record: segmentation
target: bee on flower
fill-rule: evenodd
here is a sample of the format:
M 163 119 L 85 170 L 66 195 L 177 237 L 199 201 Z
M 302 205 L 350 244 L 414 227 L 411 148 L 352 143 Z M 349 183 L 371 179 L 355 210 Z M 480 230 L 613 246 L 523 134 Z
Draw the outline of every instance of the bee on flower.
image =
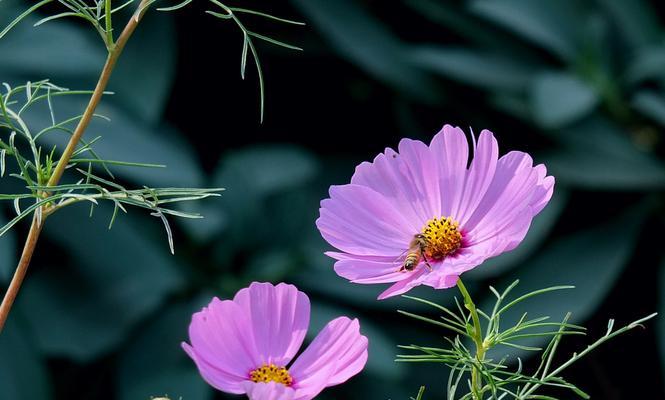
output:
M 453 287 L 462 273 L 478 266 L 485 260 L 513 249 L 523 240 L 533 219 L 549 201 L 553 193 L 554 179 L 542 164 L 534 166 L 531 156 L 515 150 L 499 158 L 498 144 L 491 131 L 483 130 L 478 139 L 470 144 L 461 128 L 446 125 L 434 137 L 429 145 L 417 140 L 404 139 L 399 143 L 398 152 L 388 148 L 372 161 L 358 165 L 350 183 L 329 188 L 330 198 L 322 201 L 317 226 L 326 241 L 340 251 L 325 253 L 336 260 L 334 268 L 337 274 L 357 284 L 393 283 L 378 298 L 382 299 L 403 293 L 418 285 L 427 285 L 438 289 Z M 474 157 L 469 157 L 470 146 Z M 399 262 L 395 269 L 396 258 Z

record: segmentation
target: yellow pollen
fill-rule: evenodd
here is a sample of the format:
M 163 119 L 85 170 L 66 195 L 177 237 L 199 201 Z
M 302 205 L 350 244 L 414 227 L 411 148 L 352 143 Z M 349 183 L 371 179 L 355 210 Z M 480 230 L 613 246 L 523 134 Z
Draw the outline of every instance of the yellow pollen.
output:
M 454 253 L 461 247 L 462 241 L 462 236 L 459 230 L 459 223 L 450 217 L 444 217 L 440 218 L 433 218 L 428 221 L 423 229 L 422 234 L 426 237 L 427 245 L 425 251 L 425 255 L 431 259 L 438 260 Z
M 287 369 L 283 367 L 279 367 L 272 363 L 270 364 L 266 364 L 250 372 L 250 379 L 254 382 L 270 382 L 272 381 L 284 384 L 286 386 L 292 386 L 293 380 L 289 373 Z

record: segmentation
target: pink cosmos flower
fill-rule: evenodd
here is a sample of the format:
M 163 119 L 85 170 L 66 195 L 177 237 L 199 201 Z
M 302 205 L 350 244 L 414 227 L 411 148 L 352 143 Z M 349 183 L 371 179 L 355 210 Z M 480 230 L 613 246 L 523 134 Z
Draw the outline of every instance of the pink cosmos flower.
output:
M 358 320 L 340 317 L 329 322 L 313 341 L 294 362 L 290 364 L 302 344 L 309 325 L 310 305 L 308 297 L 294 286 L 281 283 L 277 285 L 256 282 L 238 292 L 233 300 L 220 300 L 214 297 L 209 305 L 193 315 L 189 330 L 191 345 L 183 342 L 182 347 L 194 361 L 204 379 L 215 388 L 228 393 L 245 394 L 252 400 L 309 400 L 319 394 L 324 388 L 342 383 L 358 373 L 364 368 L 367 360 L 367 338 L 360 334 Z
M 403 293 L 418 285 L 426 285 L 436 288 L 447 288 L 455 285 L 460 274 L 477 266 L 485 260 L 515 248 L 525 236 L 532 220 L 547 204 L 553 194 L 554 178 L 547 175 L 543 164 L 534 166 L 531 157 L 526 153 L 513 151 L 499 158 L 497 141 L 489 130 L 482 130 L 477 143 L 472 142 L 473 160 L 469 161 L 469 144 L 461 128 L 445 125 L 429 144 L 404 138 L 399 144 L 397 152 L 388 148 L 371 162 L 364 162 L 357 167 L 350 184 L 330 187 L 330 198 L 322 201 L 317 226 L 325 239 L 341 252 L 325 253 L 337 260 L 334 267 L 337 274 L 353 282 L 363 284 L 394 283 L 378 297 L 385 298 Z

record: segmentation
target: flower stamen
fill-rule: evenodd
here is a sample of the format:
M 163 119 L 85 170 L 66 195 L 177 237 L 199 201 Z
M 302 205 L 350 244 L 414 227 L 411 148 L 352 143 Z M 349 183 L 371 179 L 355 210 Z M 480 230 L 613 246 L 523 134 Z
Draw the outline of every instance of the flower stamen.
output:
M 293 380 L 288 371 L 285 367 L 279 367 L 272 363 L 270 364 L 266 364 L 250 372 L 250 379 L 254 382 L 269 382 L 273 381 L 275 382 L 284 384 L 286 386 L 292 386 Z
M 451 217 L 444 217 L 438 218 L 434 217 L 428 221 L 422 231 L 422 234 L 426 237 L 427 245 L 425 251 L 425 256 L 430 259 L 439 260 L 455 253 L 462 246 L 462 236 L 459 230 L 459 223 Z

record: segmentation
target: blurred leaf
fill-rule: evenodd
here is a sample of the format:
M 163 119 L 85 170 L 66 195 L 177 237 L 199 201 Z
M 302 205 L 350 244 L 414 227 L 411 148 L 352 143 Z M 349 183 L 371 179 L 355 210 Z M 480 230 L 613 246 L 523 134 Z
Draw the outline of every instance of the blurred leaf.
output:
M 140 120 L 152 124 L 157 124 L 160 120 L 169 97 L 171 86 L 175 76 L 176 56 L 176 47 L 177 43 L 172 13 L 148 13 L 125 48 L 107 89 L 117 94 L 110 99 L 116 104 Z
M 1 237 L 0 238 L 0 283 L 9 282 L 14 272 L 17 262 L 17 250 L 16 235 L 14 230 L 10 230 Z M 0 212 L 0 226 L 2 226 L 7 222 L 8 222 Z
M 536 2 L 529 0 L 476 0 L 471 2 L 471 11 L 508 29 L 528 40 L 552 52 L 561 58 L 567 60 L 573 59 L 576 53 L 578 29 L 582 26 L 581 22 L 582 10 L 579 2 L 572 0 L 563 0 L 548 2 Z
M 111 171 L 142 185 L 163 186 L 201 187 L 203 183 L 202 172 L 193 150 L 178 133 L 168 126 L 161 126 L 155 129 L 132 118 L 110 101 L 102 101 L 96 112 L 109 118 L 110 122 L 99 118 L 93 119 L 84 137 L 89 140 L 97 136 L 102 136 L 101 140 L 97 141 L 93 147 L 100 157 L 110 159 L 120 159 L 124 161 L 149 163 L 166 165 L 166 168 L 113 167 Z M 63 120 L 80 114 L 85 107 L 87 97 L 62 96 L 52 103 L 57 120 Z M 38 129 L 51 125 L 50 115 L 47 109 L 32 109 L 26 118 Z M 62 132 L 53 132 L 42 136 L 46 148 L 55 145 L 63 149 L 70 136 Z
M 126 346 L 120 359 L 117 382 L 119 390 L 119 400 L 149 399 L 153 396 L 162 395 L 168 395 L 172 399 L 190 399 L 202 400 L 211 399 L 213 395 L 212 388 L 202 379 L 193 361 L 187 357 L 180 344 L 184 341 L 188 341 L 187 330 L 192 314 L 200 309 L 206 303 L 197 301 L 174 305 L 160 311 L 155 319 L 142 327 L 137 336 Z
M 221 185 L 228 190 L 218 204 L 223 213 L 228 239 L 218 249 L 235 252 L 242 250 L 256 249 L 257 243 L 270 244 L 284 243 L 285 238 L 295 235 L 302 236 L 302 232 L 287 230 L 294 224 L 298 226 L 304 217 L 302 204 L 307 200 L 301 190 L 318 174 L 319 166 L 313 155 L 304 149 L 290 145 L 263 145 L 234 151 L 223 158 L 214 175 L 213 186 Z M 283 197 L 288 197 L 286 204 L 279 200 Z
M 661 31 L 656 11 L 647 0 L 600 0 L 599 3 L 606 9 L 616 22 L 629 43 L 634 47 L 650 44 L 659 39 Z
M 81 205 L 70 207 L 55 214 L 45 226 L 45 235 L 65 248 L 75 262 L 68 268 L 53 262 L 27 280 L 20 299 L 22 309 L 31 311 L 26 316 L 40 347 L 46 354 L 69 357 L 83 362 L 108 352 L 121 343 L 136 323 L 157 309 L 167 296 L 183 285 L 182 277 L 175 259 L 169 255 L 166 239 L 157 246 L 149 238 L 150 227 L 144 226 L 139 230 L 135 222 L 121 216 L 115 223 L 112 230 L 108 231 L 108 210 L 97 210 L 91 221 L 87 219 L 88 208 Z M 159 229 L 159 221 L 154 219 L 155 229 Z M 67 233 L 63 234 L 62 227 L 67 223 Z
M 520 119 L 527 121 L 531 121 L 533 118 L 530 105 L 527 98 L 520 94 L 512 94 L 504 92 L 499 92 L 491 95 L 489 99 L 491 105 L 501 111 Z
M 447 30 L 452 31 L 465 38 L 474 44 L 486 49 L 501 49 L 502 53 L 511 55 L 513 59 L 531 63 L 538 62 L 540 57 L 536 51 L 520 42 L 515 40 L 512 36 L 499 28 L 486 24 L 480 23 L 479 19 L 451 3 L 445 3 L 435 0 L 407 0 L 406 4 L 420 13 L 424 17 L 437 23 Z
M 632 106 L 636 109 L 643 115 L 653 120 L 662 126 L 665 126 L 665 96 L 659 93 L 649 90 L 644 90 L 635 94 L 632 100 Z
M 528 260 L 545 242 L 568 203 L 569 193 L 565 187 L 557 184 L 552 199 L 542 212 L 534 219 L 525 238 L 516 249 L 509 252 L 488 260 L 478 267 L 464 274 L 465 277 L 469 277 L 473 279 L 480 279 L 496 277 L 505 273 L 509 270 L 518 266 Z
M 406 373 L 404 365 L 394 362 L 398 343 L 384 333 L 385 329 L 382 329 L 374 325 L 369 318 L 359 318 L 360 322 L 360 332 L 367 337 L 369 342 L 369 346 L 368 350 L 369 356 L 367 364 L 363 373 L 370 373 L 380 377 L 397 379 Z M 346 316 L 350 318 L 358 318 L 352 311 L 341 308 L 337 305 L 323 304 L 312 300 L 312 311 L 309 330 L 308 329 L 307 337 L 310 341 L 318 334 L 329 321 L 341 316 Z
M 285 280 L 289 276 L 289 272 L 297 268 L 310 268 L 307 266 L 295 265 L 293 254 L 280 248 L 279 250 L 271 250 L 263 251 L 253 256 L 246 265 L 243 271 L 243 275 L 246 281 L 258 281 L 277 282 Z
M 0 74 L 2 82 L 7 82 L 13 85 L 28 80 L 34 81 L 48 78 L 52 79 L 59 78 L 62 83 L 75 81 L 82 85 L 92 85 L 103 65 L 106 55 L 103 43 L 97 37 L 90 35 L 87 29 L 82 29 L 63 21 L 56 21 L 33 28 L 33 24 L 40 19 L 34 14 L 15 27 L 14 31 L 5 39 L 0 41 L 0 54 L 11 54 L 11 57 L 4 57 L 0 66 Z M 15 80 L 20 82 L 11 82 Z
M 29 336 L 19 323 L 22 316 L 15 308 L 0 337 L 0 391 L 3 399 L 12 400 L 46 400 L 51 398 L 51 389 L 45 362 L 41 358 L 36 348 L 30 341 Z
M 312 154 L 301 148 L 290 145 L 266 145 L 259 147 L 253 147 L 232 152 L 226 157 L 217 173 L 215 180 L 216 184 L 225 184 L 225 179 L 235 175 L 234 180 L 240 180 L 245 182 L 247 186 L 260 195 L 265 196 L 280 190 L 286 190 L 300 185 L 312 178 L 317 171 L 318 167 L 316 160 Z
M 514 61 L 514 59 L 505 57 L 500 54 L 473 50 L 466 48 L 423 46 L 415 48 L 411 54 L 414 64 L 452 80 L 489 89 L 518 91 L 524 89 L 528 84 L 534 69 Z
M 378 20 L 364 10 L 355 2 L 351 0 L 337 0 L 333 2 L 326 0 L 293 0 L 294 4 L 305 14 L 307 20 L 317 27 L 324 37 L 341 56 L 379 80 L 418 99 L 430 102 L 437 102 L 439 98 L 435 83 L 419 69 L 409 64 L 405 56 L 406 46 L 396 37 Z
M 502 326 L 509 327 L 519 319 L 523 313 L 527 312 L 530 319 L 548 315 L 555 321 L 560 321 L 567 312 L 572 312 L 572 321 L 582 322 L 590 317 L 610 291 L 621 274 L 624 267 L 628 264 L 642 225 L 652 207 L 648 202 L 642 202 L 607 223 L 569 234 L 548 246 L 528 265 L 513 272 L 497 286 L 500 291 L 517 278 L 521 281 L 514 291 L 514 296 L 551 286 L 562 285 L 575 285 L 575 289 L 563 292 L 559 291 L 533 297 L 506 312 L 502 317 Z M 543 337 L 534 339 L 526 339 L 518 343 L 529 346 L 543 345 L 549 338 Z M 484 310 L 490 310 L 494 300 L 493 296 L 482 303 Z M 514 357 L 520 356 L 514 353 Z
M 224 213 L 222 200 L 215 199 L 212 201 L 199 201 L 195 203 L 182 203 L 178 209 L 183 212 L 198 213 L 205 217 L 201 219 L 179 218 L 175 220 L 186 232 L 192 239 L 201 244 L 208 242 L 221 232 L 228 226 L 229 220 L 229 216 Z M 222 195 L 226 196 L 227 192 Z
M 665 45 L 660 45 L 647 46 L 638 50 L 635 56 L 628 60 L 628 66 L 625 75 L 625 80 L 631 84 L 637 84 L 648 79 L 660 78 L 665 76 Z
M 565 73 L 551 72 L 541 74 L 534 79 L 531 88 L 531 101 L 535 119 L 542 126 L 546 128 L 556 128 L 564 126 L 588 114 L 595 108 L 599 101 L 598 95 L 593 88 L 575 76 Z
M 555 176 L 563 183 L 582 187 L 587 189 L 642 190 L 665 187 L 665 166 L 650 154 L 641 151 L 631 142 L 629 136 L 618 127 L 601 117 L 594 116 L 574 126 L 557 132 L 557 138 L 563 141 L 565 148 L 544 155 L 545 163 Z

